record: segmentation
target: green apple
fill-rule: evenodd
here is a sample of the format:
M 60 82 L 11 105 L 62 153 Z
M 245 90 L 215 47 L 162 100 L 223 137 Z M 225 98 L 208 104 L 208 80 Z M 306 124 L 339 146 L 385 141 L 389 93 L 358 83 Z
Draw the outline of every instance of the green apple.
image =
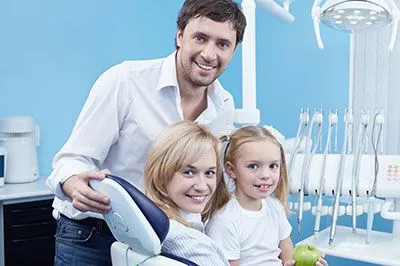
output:
M 296 246 L 293 253 L 293 258 L 296 262 L 295 266 L 314 266 L 317 261 L 320 257 L 321 256 L 321 252 L 315 247 L 311 245 L 307 244 L 301 244 Z

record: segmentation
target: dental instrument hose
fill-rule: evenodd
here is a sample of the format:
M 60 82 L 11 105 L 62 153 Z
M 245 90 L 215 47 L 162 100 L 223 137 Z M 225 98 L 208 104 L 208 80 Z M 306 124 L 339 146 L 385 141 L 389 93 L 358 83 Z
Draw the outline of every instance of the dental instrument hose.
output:
M 307 162 L 308 164 L 306 169 L 305 182 L 305 187 L 308 187 L 308 183 L 310 174 L 310 171 L 311 167 L 310 166 L 313 158 L 317 150 L 320 146 L 322 146 L 321 142 L 322 134 L 322 127 L 323 117 L 322 112 L 320 112 L 316 111 L 313 116 L 313 119 L 314 123 L 318 124 L 318 130 L 317 134 L 316 141 Z M 310 138 L 311 140 L 311 135 Z
M 314 238 L 317 238 L 320 226 L 320 220 L 321 216 L 322 206 L 323 189 L 325 181 L 325 173 L 326 167 L 327 153 L 328 155 L 331 140 L 331 136 L 334 124 L 338 123 L 337 122 L 337 116 L 335 117 L 331 112 L 329 116 L 329 121 L 330 121 L 327 135 L 327 139 L 324 150 L 324 157 L 323 159 L 321 172 L 319 189 L 317 192 L 317 208 L 315 221 L 314 230 Z
M 347 120 L 345 114 L 345 125 L 344 140 L 342 148 L 342 151 L 339 163 L 339 171 L 338 171 L 336 187 L 335 193 L 335 197 L 332 216 L 332 221 L 331 225 L 329 241 L 330 246 L 333 242 L 336 232 L 336 226 L 339 214 L 339 206 L 341 190 L 344 176 L 345 163 L 345 159 L 346 155 L 348 140 L 347 142 L 348 136 L 348 130 L 349 124 Z
M 363 114 L 360 123 L 360 127 L 358 132 L 357 141 L 357 145 L 354 150 L 354 157 L 352 173 L 352 188 L 351 192 L 352 200 L 352 225 L 353 233 L 357 232 L 356 231 L 357 225 L 357 219 L 356 221 L 357 213 L 357 189 L 359 181 L 359 173 L 363 149 L 366 142 L 369 117 L 368 114 Z
M 302 223 L 303 209 L 304 202 L 305 184 L 306 178 L 310 155 L 310 142 L 314 121 L 314 115 L 312 120 L 311 118 L 311 122 L 308 128 L 306 139 L 305 152 L 302 170 L 301 175 L 301 179 L 300 188 L 298 194 L 298 199 L 299 197 L 298 204 L 298 229 L 297 227 L 298 234 L 301 234 L 300 227 L 301 221 Z
M 374 175 L 373 185 L 371 190 L 368 194 L 368 208 L 367 219 L 366 240 L 366 244 L 369 244 L 370 242 L 374 217 L 375 209 L 373 204 L 374 198 L 376 194 L 376 188 L 377 178 L 379 170 L 379 165 L 377 149 L 378 149 L 382 131 L 383 129 L 383 121 L 384 119 L 382 114 L 376 114 L 374 120 L 374 122 L 371 135 L 372 146 L 374 151 L 374 163 L 375 161 L 374 168 L 375 168 Z M 380 126 L 377 137 L 376 144 L 374 138 L 375 125 L 377 124 L 381 125 Z
M 288 175 L 291 179 L 292 175 L 292 172 L 295 160 L 297 154 L 300 149 L 300 145 L 302 141 L 304 133 L 303 131 L 303 127 L 304 127 L 304 131 L 307 131 L 307 127 L 309 122 L 309 116 L 308 112 L 303 112 L 303 109 L 301 109 L 300 119 L 298 128 L 292 150 L 291 151 L 291 155 L 289 163 L 288 171 Z

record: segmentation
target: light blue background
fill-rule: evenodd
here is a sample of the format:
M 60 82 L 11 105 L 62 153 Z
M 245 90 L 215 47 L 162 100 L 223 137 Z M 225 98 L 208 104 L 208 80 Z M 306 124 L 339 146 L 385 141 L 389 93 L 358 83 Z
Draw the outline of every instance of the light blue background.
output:
M 176 28 L 176 16 L 183 1 L 177 0 L 116 0 L 112 1 L 98 0 L 38 0 L 1 0 L 0 5 L 0 116 L 27 115 L 34 117 L 41 130 L 41 145 L 39 149 L 39 166 L 41 175 L 47 176 L 51 171 L 51 160 L 67 139 L 92 84 L 101 73 L 113 65 L 127 59 L 146 59 L 166 56 L 173 51 Z M 348 103 L 349 39 L 347 34 L 322 27 L 322 34 L 325 44 L 325 50 L 319 50 L 315 40 L 310 13 L 312 1 L 298 0 L 292 6 L 292 12 L 297 18 L 293 24 L 285 24 L 272 17 L 264 10 L 257 9 L 257 105 L 261 112 L 262 124 L 271 124 L 287 136 L 293 136 L 296 132 L 300 108 L 323 108 L 326 112 L 331 108 L 343 111 Z M 222 83 L 234 96 L 237 107 L 241 107 L 241 49 L 240 45 L 231 63 L 221 78 Z M 295 242 L 311 234 L 314 218 L 306 214 L 302 236 L 297 236 L 294 215 L 291 219 L 293 227 L 293 238 Z M 349 261 L 329 257 L 330 265 L 349 265 Z M 390 226 L 379 221 L 378 226 L 388 230 Z M 368 265 L 364 263 L 351 262 L 355 265 Z M 330 223 L 325 219 L 322 224 L 326 226 Z

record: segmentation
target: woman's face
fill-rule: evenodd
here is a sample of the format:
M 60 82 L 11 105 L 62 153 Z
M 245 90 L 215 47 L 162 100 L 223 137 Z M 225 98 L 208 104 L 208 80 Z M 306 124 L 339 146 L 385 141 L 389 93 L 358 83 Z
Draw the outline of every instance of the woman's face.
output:
M 189 165 L 183 167 L 180 171 L 175 173 L 167 186 L 167 193 L 170 198 L 181 210 L 192 213 L 201 213 L 210 199 L 216 188 L 217 180 L 217 158 L 214 149 L 211 147 L 204 152 L 204 153 L 200 155 L 198 159 Z

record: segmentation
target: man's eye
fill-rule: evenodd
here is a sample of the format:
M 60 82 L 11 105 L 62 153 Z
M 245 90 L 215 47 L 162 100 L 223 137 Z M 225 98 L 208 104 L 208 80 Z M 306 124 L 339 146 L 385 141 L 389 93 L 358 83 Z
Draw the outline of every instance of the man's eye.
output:
M 249 169 L 254 170 L 258 168 L 258 165 L 256 164 L 250 164 L 246 167 Z
M 227 42 L 220 42 L 219 45 L 222 49 L 225 49 L 230 47 L 229 43 Z
M 196 41 L 203 42 L 205 41 L 205 38 L 201 36 L 197 35 L 195 35 L 194 38 Z

